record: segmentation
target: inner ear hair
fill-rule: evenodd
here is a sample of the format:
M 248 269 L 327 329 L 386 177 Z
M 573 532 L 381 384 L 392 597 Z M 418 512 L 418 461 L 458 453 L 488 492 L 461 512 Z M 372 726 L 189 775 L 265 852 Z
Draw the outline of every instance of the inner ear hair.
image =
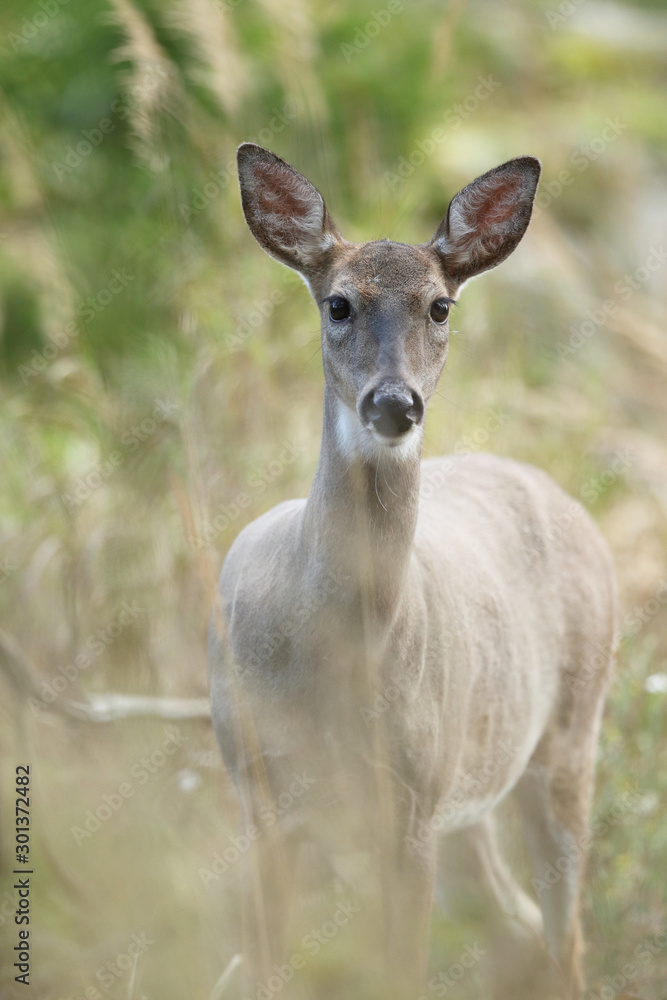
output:
M 262 247 L 276 259 L 308 276 L 320 266 L 322 258 L 336 243 L 339 238 L 336 228 L 328 213 L 322 195 L 307 179 L 282 159 L 266 149 L 253 143 L 243 143 L 237 151 L 238 168 L 243 210 L 249 228 Z
M 499 264 L 510 255 L 523 237 L 529 223 L 541 167 L 539 160 L 526 156 L 513 159 L 487 172 L 462 189 L 451 201 L 446 215 L 433 238 L 432 245 L 440 257 L 446 272 L 460 284 L 472 277 Z

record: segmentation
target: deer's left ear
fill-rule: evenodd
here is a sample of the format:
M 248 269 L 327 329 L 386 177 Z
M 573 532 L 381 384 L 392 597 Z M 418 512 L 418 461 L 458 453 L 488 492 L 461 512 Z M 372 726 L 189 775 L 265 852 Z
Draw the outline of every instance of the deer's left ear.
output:
M 522 238 L 528 226 L 541 169 L 540 161 L 534 157 L 526 156 L 513 159 L 487 172 L 462 189 L 451 201 L 448 210 L 431 243 L 441 260 L 446 273 L 460 285 L 472 277 L 499 264 L 510 255 Z

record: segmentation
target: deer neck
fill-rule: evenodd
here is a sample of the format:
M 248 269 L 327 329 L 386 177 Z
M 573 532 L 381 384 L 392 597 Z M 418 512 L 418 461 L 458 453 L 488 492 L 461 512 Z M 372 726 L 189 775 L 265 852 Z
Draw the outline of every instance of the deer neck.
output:
M 407 453 L 395 455 L 379 448 L 363 455 L 354 446 L 355 435 L 360 436 L 355 414 L 346 411 L 332 391 L 325 384 L 322 440 L 318 466 L 305 508 L 302 537 L 306 558 L 312 566 L 312 559 L 328 574 L 338 574 L 345 582 L 344 590 L 383 622 L 391 621 L 400 601 L 410 560 L 417 520 L 422 442 L 422 428 L 415 431 L 420 436 Z

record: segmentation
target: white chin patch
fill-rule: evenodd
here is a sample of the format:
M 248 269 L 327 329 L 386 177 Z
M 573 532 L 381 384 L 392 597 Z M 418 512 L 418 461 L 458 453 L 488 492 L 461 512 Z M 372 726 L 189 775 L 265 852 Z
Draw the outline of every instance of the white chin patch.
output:
M 338 443 L 342 453 L 350 460 L 358 456 L 369 462 L 378 462 L 382 458 L 389 461 L 405 459 L 417 452 L 421 446 L 422 434 L 421 427 L 416 425 L 398 439 L 384 437 L 374 430 L 363 426 L 356 412 L 337 399 L 337 418 L 336 422 Z

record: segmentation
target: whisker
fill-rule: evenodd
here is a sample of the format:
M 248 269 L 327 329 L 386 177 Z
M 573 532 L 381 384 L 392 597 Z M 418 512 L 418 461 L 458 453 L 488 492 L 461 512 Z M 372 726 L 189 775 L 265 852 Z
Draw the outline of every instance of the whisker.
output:
M 379 465 L 377 465 L 375 473 L 375 490 L 377 498 L 384 510 L 388 512 L 388 510 L 381 499 L 378 490 L 378 473 Z
M 400 500 L 400 497 L 395 493 L 391 487 L 388 482 L 383 467 L 382 469 L 383 477 L 385 484 L 394 497 Z M 381 452 L 380 459 L 380 466 L 382 466 L 384 456 Z
M 472 412 L 470 410 L 446 395 L 442 392 L 438 390 L 436 393 L 447 405 L 461 412 L 466 413 Z

